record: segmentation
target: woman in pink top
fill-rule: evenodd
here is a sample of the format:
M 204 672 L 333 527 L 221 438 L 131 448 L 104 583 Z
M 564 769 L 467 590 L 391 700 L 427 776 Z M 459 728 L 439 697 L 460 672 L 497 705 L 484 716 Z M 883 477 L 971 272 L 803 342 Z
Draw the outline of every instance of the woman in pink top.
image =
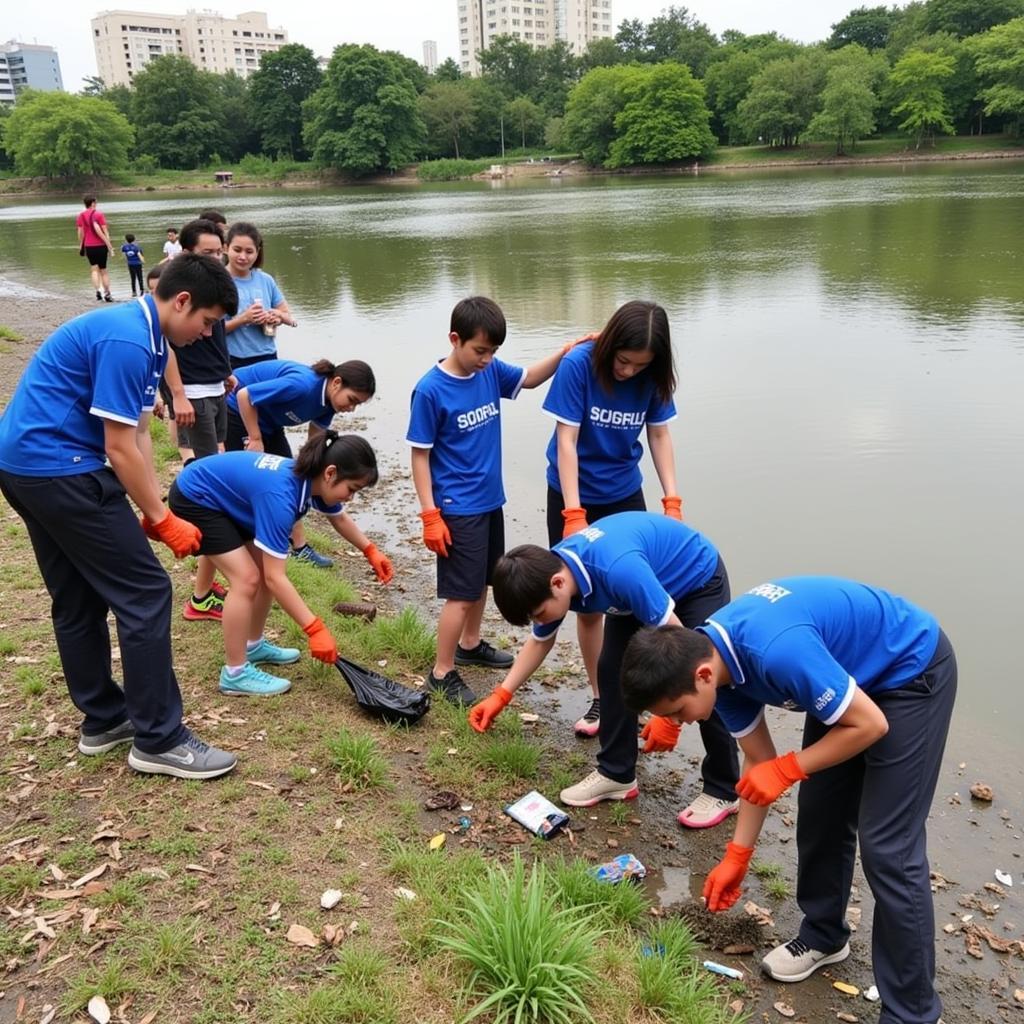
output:
M 97 300 L 113 301 L 110 291 L 110 283 L 107 268 L 108 254 L 113 252 L 105 217 L 96 206 L 96 196 L 88 195 L 83 198 L 85 209 L 78 216 L 76 224 L 80 247 L 80 254 L 86 257 L 90 266 L 91 277 Z

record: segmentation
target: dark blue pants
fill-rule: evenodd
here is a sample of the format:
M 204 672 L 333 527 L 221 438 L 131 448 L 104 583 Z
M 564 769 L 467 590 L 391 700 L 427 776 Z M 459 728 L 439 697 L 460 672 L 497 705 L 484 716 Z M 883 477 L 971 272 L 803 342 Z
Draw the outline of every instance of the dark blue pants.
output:
M 172 591 L 169 577 L 154 554 L 113 470 L 106 469 L 65 477 L 23 477 L 0 471 L 0 490 L 25 523 L 51 600 L 53 627 L 69 694 L 83 716 L 82 730 L 94 735 L 130 719 L 136 728 L 136 745 L 144 752 L 161 753 L 184 739 L 181 696 L 172 666 L 170 634 Z M 120 646 L 124 690 L 112 678 L 107 611 L 114 613 Z
M 630 639 L 643 625 L 633 616 L 606 615 L 604 622 L 604 639 L 598 665 L 598 679 L 601 710 L 599 731 L 600 747 L 597 762 L 601 775 L 619 782 L 629 782 L 636 778 L 638 716 L 627 710 L 623 701 L 620 683 L 620 671 L 623 654 Z M 737 745 L 717 714 L 713 713 L 709 719 L 698 724 L 706 753 L 702 765 L 703 790 L 715 798 L 736 800 L 735 786 L 739 776 Z M 730 585 L 724 564 L 720 558 L 715 574 L 703 588 L 677 600 L 674 611 L 683 625 L 694 629 L 730 601 Z
M 879 1024 L 936 1024 L 943 1007 L 935 990 L 934 914 L 926 847 L 926 821 L 932 802 L 957 689 L 957 662 L 948 638 L 941 632 L 936 653 L 922 675 L 897 689 L 873 696 L 889 723 L 889 733 L 857 757 L 813 775 L 799 786 L 797 837 L 799 857 L 797 899 L 804 916 L 799 936 L 809 947 L 828 952 L 841 948 L 850 936 L 845 914 L 850 892 L 858 835 L 863 869 L 875 899 L 872 933 L 872 965 L 882 1004 Z M 804 748 L 820 739 L 829 729 L 808 715 L 803 736 Z
M 128 264 L 131 285 L 133 296 L 137 288 L 139 296 L 145 294 L 143 275 L 143 268 L 141 264 Z

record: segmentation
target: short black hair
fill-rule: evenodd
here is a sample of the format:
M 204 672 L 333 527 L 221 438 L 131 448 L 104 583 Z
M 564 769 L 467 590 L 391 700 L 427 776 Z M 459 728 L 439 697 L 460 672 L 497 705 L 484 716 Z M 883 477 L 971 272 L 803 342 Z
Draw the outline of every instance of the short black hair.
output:
M 161 262 L 154 265 L 150 268 L 146 276 L 147 283 L 152 282 L 152 281 L 161 277 L 165 264 Z
M 223 226 L 227 225 L 227 220 L 225 216 L 217 210 L 210 209 L 200 213 L 198 219 L 210 221 L 218 225 Z
M 461 342 L 466 342 L 473 338 L 478 332 L 482 332 L 490 343 L 495 346 L 500 346 L 505 340 L 507 328 L 505 317 L 500 307 L 491 299 L 481 296 L 474 296 L 462 300 L 454 307 L 451 317 L 450 331 L 457 334 Z
M 624 651 L 619 673 L 620 685 L 624 703 L 629 710 L 637 713 L 649 709 L 664 699 L 673 699 L 696 692 L 695 675 L 698 665 L 712 656 L 714 648 L 712 642 L 705 634 L 680 626 L 665 625 L 655 628 L 642 628 L 631 638 Z
M 527 626 L 533 612 L 552 596 L 551 578 L 566 566 L 559 556 L 547 549 L 536 545 L 522 545 L 508 551 L 498 559 L 492 574 L 492 590 L 494 601 L 504 618 L 514 626 Z
M 124 237 L 127 243 L 133 243 L 135 240 L 135 235 L 132 233 L 126 233 Z
M 161 299 L 170 299 L 182 292 L 188 292 L 191 296 L 191 304 L 194 309 L 220 307 L 228 316 L 235 316 L 238 306 L 238 296 L 234 282 L 224 265 L 214 258 L 189 252 L 183 252 L 165 264 L 156 289 L 156 296 Z
M 178 234 L 179 229 L 175 226 L 171 226 L 166 229 L 166 233 L 171 233 Z
M 223 235 L 217 225 L 211 221 L 202 219 L 195 219 L 184 225 L 179 235 L 179 241 L 183 249 L 190 251 L 194 250 L 201 235 L 208 234 L 216 236 L 223 242 Z
M 88 195 L 83 196 L 83 205 L 87 208 L 93 204 L 95 204 L 97 200 L 95 196 L 86 194 Z

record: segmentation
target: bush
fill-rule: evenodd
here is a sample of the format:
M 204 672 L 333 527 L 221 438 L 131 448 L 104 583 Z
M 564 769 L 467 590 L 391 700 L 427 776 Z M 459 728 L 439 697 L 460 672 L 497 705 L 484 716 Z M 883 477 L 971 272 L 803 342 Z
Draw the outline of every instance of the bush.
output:
M 419 164 L 417 170 L 417 176 L 423 181 L 444 181 L 468 178 L 487 169 L 491 164 L 492 160 L 442 159 L 423 162 Z
M 141 175 L 150 175 L 160 171 L 160 166 L 159 161 L 153 156 L 149 154 L 141 154 L 133 160 L 132 167 L 135 173 Z

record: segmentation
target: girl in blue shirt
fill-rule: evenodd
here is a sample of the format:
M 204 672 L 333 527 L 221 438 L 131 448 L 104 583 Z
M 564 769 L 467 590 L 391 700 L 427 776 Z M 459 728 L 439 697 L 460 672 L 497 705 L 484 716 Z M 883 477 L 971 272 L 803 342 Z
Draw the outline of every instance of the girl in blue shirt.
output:
M 651 301 L 633 300 L 618 308 L 599 335 L 576 345 L 561 362 L 542 407 L 557 423 L 547 450 L 547 521 L 550 546 L 612 513 L 646 509 L 639 466 L 644 450 L 638 438 L 644 428 L 663 493 L 664 514 L 682 521 L 682 500 L 677 496 L 673 445 L 667 424 L 677 416 L 673 398 L 676 380 L 668 319 L 664 309 Z M 597 684 L 597 665 L 602 643 L 602 616 L 595 614 L 577 615 L 578 639 L 593 698 L 584 716 L 574 724 L 577 735 L 591 737 L 599 732 L 600 703 Z
M 196 525 L 203 535 L 199 549 L 230 582 L 222 618 L 226 658 L 218 686 L 224 694 L 265 695 L 287 692 L 291 682 L 256 668 L 257 663 L 286 664 L 299 660 L 298 649 L 277 647 L 264 638 L 265 623 L 274 599 L 300 625 L 309 638 L 311 656 L 331 665 L 338 656 L 335 642 L 321 619 L 313 614 L 289 580 L 285 568 L 291 527 L 313 506 L 328 516 L 335 531 L 373 560 L 381 582 L 388 583 L 394 574 L 390 560 L 380 554 L 345 511 L 344 502 L 379 479 L 375 454 L 364 439 L 327 430 L 306 442 L 295 460 L 258 452 L 234 452 L 195 461 L 183 469 L 170 488 L 169 505 L 184 519 Z
M 274 278 L 262 270 L 264 251 L 262 235 L 254 225 L 239 221 L 229 228 L 226 239 L 227 265 L 239 295 L 238 314 L 225 323 L 232 369 L 277 357 L 276 334 L 279 324 L 298 326 Z

